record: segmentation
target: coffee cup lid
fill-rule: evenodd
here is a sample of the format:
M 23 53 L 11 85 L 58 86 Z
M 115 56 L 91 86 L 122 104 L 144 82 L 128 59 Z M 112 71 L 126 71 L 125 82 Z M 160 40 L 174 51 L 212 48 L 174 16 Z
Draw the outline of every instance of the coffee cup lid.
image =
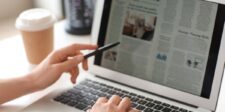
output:
M 48 28 L 52 26 L 53 26 L 53 25 L 56 21 L 57 20 L 55 16 L 49 11 L 45 9 L 40 8 L 36 8 L 34 9 L 30 9 L 21 13 L 17 19 L 16 22 L 16 28 L 21 30 L 24 31 L 40 31 Z

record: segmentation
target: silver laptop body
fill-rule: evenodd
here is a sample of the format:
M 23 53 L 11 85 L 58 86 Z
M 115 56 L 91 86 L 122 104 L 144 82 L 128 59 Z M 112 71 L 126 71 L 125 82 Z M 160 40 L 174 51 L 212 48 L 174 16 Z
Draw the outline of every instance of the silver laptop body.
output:
M 54 100 L 56 98 L 74 88 L 78 85 L 82 85 L 85 79 L 87 83 L 91 81 L 93 85 L 98 84 L 106 87 L 119 88 L 121 93 L 125 92 L 133 93 L 142 97 L 148 102 L 149 99 L 153 99 L 153 101 L 160 101 L 160 105 L 163 107 L 160 112 L 167 107 L 170 108 L 173 106 L 180 107 L 178 111 L 189 112 L 208 112 L 215 111 L 219 94 L 224 67 L 225 53 L 225 38 L 224 36 L 225 4 L 212 2 L 201 0 L 98 0 L 97 3 L 92 35 L 92 43 L 100 46 L 112 42 L 120 41 L 122 43 L 119 46 L 97 55 L 89 60 L 89 72 L 83 72 L 78 84 L 74 87 L 69 86 L 52 92 L 25 109 L 24 112 L 38 112 L 42 111 L 53 112 L 62 112 L 83 111 L 73 106 Z M 152 107 L 155 112 L 157 112 L 156 107 Z M 176 112 L 172 108 L 170 112 Z M 169 104 L 169 106 L 162 104 Z

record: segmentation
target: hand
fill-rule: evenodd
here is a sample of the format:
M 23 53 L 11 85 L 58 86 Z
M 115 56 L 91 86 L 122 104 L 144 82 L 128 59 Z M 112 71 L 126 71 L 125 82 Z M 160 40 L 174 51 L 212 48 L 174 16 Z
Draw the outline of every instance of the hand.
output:
M 131 102 L 129 98 L 125 98 L 121 99 L 119 96 L 115 95 L 114 95 L 108 100 L 107 98 L 103 97 L 99 98 L 92 108 L 88 111 L 93 112 L 139 112 L 138 110 L 131 108 Z
M 29 77 L 32 79 L 35 89 L 33 90 L 35 91 L 46 88 L 47 87 L 51 85 L 59 79 L 63 72 L 69 72 L 71 75 L 71 80 L 74 84 L 79 73 L 78 64 L 82 62 L 83 68 L 85 70 L 89 69 L 88 68 L 87 64 L 87 60 L 84 60 L 84 58 L 80 50 L 93 50 L 97 48 L 97 46 L 95 45 L 78 44 L 74 44 L 69 46 L 68 46 L 52 52 L 53 53 L 50 53 L 48 57 L 41 62 L 28 76 Z

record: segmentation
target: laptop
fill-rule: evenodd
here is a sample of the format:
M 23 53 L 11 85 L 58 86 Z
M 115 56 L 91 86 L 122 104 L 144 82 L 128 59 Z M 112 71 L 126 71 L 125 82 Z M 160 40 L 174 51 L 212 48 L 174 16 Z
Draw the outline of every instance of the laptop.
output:
M 115 94 L 124 97 L 129 97 L 133 102 L 131 106 L 145 112 L 211 112 L 216 110 L 217 102 L 221 85 L 224 67 L 225 55 L 225 41 L 224 32 L 225 10 L 225 5 L 221 3 L 217 3 L 203 0 L 98 0 L 97 3 L 92 35 L 92 43 L 101 46 L 110 43 L 119 41 L 121 44 L 114 48 L 99 54 L 89 60 L 90 70 L 85 74 L 83 79 L 78 82 L 74 87 L 55 91 L 47 95 L 25 109 L 24 112 L 37 112 L 41 111 L 54 112 L 82 112 L 92 107 L 92 106 L 99 97 L 105 97 L 109 98 Z

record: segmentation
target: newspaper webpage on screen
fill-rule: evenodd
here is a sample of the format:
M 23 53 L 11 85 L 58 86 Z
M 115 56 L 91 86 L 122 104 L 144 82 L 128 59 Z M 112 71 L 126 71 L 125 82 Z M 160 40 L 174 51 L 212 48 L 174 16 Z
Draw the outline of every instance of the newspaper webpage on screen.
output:
M 108 51 L 104 52 L 103 57 L 101 62 L 101 66 L 127 74 L 136 77 L 163 85 L 193 94 L 197 95 L 201 94 L 205 72 L 210 47 L 212 39 L 216 16 L 218 6 L 212 3 L 194 0 L 113 0 L 112 3 L 105 43 L 120 41 L 121 45 L 118 47 Z

